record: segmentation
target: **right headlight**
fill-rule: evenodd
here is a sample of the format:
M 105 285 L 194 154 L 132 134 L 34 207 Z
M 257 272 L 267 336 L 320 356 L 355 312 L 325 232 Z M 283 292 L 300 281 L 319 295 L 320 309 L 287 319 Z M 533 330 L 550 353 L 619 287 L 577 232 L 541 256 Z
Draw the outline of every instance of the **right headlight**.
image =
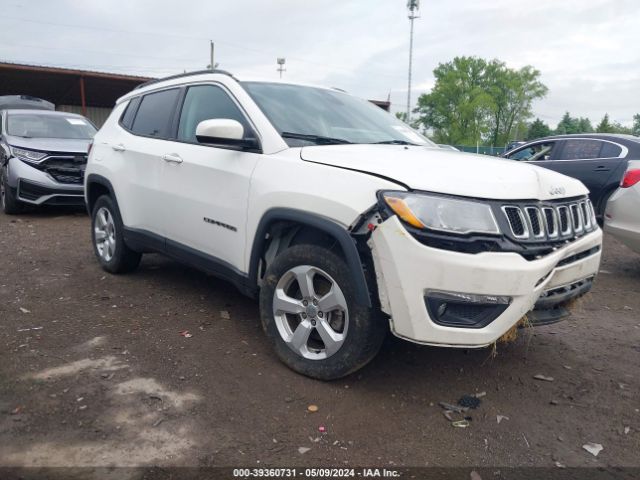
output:
M 407 192 L 388 191 L 381 193 L 383 200 L 403 221 L 416 228 L 443 231 L 460 234 L 474 233 L 493 234 L 501 234 L 490 205 L 480 202 L 441 196 Z
M 37 163 L 46 157 L 47 153 L 14 147 L 12 145 L 11 151 L 14 156 L 19 159 L 31 163 Z

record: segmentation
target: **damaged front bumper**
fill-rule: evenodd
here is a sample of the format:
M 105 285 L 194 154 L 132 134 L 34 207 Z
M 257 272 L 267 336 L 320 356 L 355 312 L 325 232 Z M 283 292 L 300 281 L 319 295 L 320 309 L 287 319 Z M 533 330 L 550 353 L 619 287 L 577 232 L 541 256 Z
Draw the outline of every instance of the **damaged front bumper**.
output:
M 15 190 L 17 198 L 22 202 L 35 205 L 75 205 L 80 206 L 84 205 L 84 186 L 82 182 L 84 171 L 84 165 L 64 168 L 60 166 L 48 168 L 44 165 L 39 168 L 27 164 L 16 158 L 10 158 L 9 163 L 9 187 Z
M 536 308 L 531 319 L 536 323 L 552 323 L 564 314 L 556 306 L 587 292 L 599 268 L 601 253 L 602 233 L 599 229 L 587 234 L 539 259 L 529 260 L 514 252 L 485 252 L 474 254 L 463 253 L 430 247 L 419 242 L 407 231 L 395 215 L 377 226 L 369 240 L 376 272 L 381 309 L 390 316 L 391 329 L 396 336 L 422 344 L 462 347 L 484 347 L 494 342 L 517 323 L 524 316 Z M 537 315 L 538 311 L 546 311 L 546 315 Z

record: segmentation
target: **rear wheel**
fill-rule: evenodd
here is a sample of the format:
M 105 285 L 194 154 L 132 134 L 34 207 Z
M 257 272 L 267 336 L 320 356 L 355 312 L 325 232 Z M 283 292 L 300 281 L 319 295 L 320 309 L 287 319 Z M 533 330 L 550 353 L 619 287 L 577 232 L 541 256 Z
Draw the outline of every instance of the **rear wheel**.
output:
M 23 209 L 23 204 L 17 198 L 17 193 L 15 189 L 12 189 L 8 183 L 8 174 L 6 166 L 0 170 L 0 205 L 4 213 L 10 215 L 21 213 Z
M 131 250 L 124 242 L 124 227 L 119 212 L 110 196 L 102 195 L 95 203 L 92 213 L 92 236 L 94 252 L 103 269 L 111 273 L 125 273 L 135 270 L 140 262 L 142 253 Z
M 371 309 L 357 303 L 349 269 L 344 261 L 335 254 L 324 248 L 312 245 L 297 245 L 286 250 L 275 259 L 267 270 L 260 295 L 260 304 L 262 324 L 280 359 L 293 370 L 311 377 L 324 380 L 340 378 L 366 365 L 377 354 L 388 328 L 385 321 Z

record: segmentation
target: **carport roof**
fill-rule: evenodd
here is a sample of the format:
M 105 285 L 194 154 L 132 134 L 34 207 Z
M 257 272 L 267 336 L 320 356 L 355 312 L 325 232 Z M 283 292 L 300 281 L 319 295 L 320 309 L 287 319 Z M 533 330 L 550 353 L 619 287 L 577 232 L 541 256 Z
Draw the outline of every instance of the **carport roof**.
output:
M 0 95 L 30 95 L 50 101 L 57 105 L 61 104 L 112 108 L 119 97 L 134 89 L 138 85 L 153 79 L 146 77 L 91 71 L 0 62 Z

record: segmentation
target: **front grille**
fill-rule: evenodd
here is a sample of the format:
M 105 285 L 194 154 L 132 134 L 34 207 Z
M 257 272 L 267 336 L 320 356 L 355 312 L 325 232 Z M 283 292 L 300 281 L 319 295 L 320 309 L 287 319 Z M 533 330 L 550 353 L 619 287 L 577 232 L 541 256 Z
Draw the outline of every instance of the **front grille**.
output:
M 84 179 L 84 173 L 87 161 L 87 155 L 79 153 L 53 153 L 39 163 L 29 164 L 33 167 L 47 173 L 55 180 L 60 183 L 67 184 L 82 184 Z
M 569 201 L 543 202 L 525 203 L 514 205 L 503 205 L 502 209 L 512 236 L 519 240 L 541 241 L 552 240 L 570 240 L 582 234 L 595 230 L 597 227 L 594 220 L 594 211 L 591 202 L 585 198 Z
M 72 184 L 79 184 L 83 183 L 85 166 L 87 162 L 87 156 L 83 155 L 65 156 L 53 156 L 43 161 L 40 165 L 42 170 L 46 172 L 57 181 L 61 183 Z

